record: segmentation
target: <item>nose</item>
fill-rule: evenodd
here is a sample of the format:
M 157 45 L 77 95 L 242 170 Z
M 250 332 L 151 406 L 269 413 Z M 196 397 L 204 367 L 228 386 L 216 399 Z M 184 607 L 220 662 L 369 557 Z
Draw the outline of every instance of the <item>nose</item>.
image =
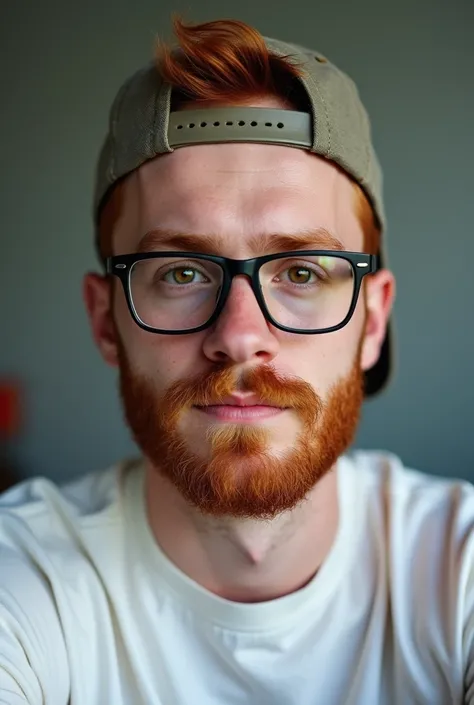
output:
M 266 320 L 259 306 L 251 287 L 249 280 L 246 276 L 236 276 L 233 281 L 230 292 L 224 307 L 216 323 L 209 329 L 203 345 L 203 351 L 207 358 L 214 362 L 239 364 L 251 362 L 269 363 L 274 359 L 279 350 L 279 343 L 270 324 Z

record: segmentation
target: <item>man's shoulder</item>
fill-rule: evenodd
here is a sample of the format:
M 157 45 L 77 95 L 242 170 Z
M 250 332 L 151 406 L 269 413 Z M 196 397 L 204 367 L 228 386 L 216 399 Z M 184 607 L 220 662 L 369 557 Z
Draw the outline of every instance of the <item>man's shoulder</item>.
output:
M 44 544 L 61 542 L 61 538 L 70 540 L 73 535 L 85 528 L 113 520 L 118 514 L 120 504 L 121 482 L 127 463 L 120 463 L 100 471 L 88 473 L 66 483 L 59 483 L 45 477 L 39 476 L 24 480 L 0 495 L 0 545 L 21 546 L 30 539 Z
M 58 702 L 66 702 L 70 687 L 67 633 L 79 634 L 83 624 L 96 625 L 95 611 L 101 598 L 100 581 L 96 579 L 90 547 L 100 546 L 102 539 L 107 540 L 109 527 L 114 531 L 119 520 L 121 464 L 104 470 L 84 475 L 66 484 L 60 484 L 44 477 L 35 477 L 21 482 L 0 496 L 0 679 L 7 690 L 17 686 L 17 675 L 22 688 L 29 693 L 28 702 L 38 701 L 46 693 L 54 693 Z M 94 636 L 90 627 L 87 638 L 93 645 Z M 9 679 L 10 667 L 15 677 Z M 42 686 L 36 694 L 38 683 Z
M 412 663 L 432 674 L 433 683 L 446 666 L 445 678 L 453 678 L 455 667 L 461 683 L 468 663 L 474 663 L 474 485 L 464 479 L 434 476 L 405 466 L 397 456 L 371 452 L 354 454 L 349 460 L 353 487 L 357 487 L 357 477 L 362 487 L 359 520 L 364 526 L 364 546 L 376 571 L 378 588 L 384 597 L 396 642 Z
M 403 505 L 412 510 L 416 508 L 426 510 L 431 505 L 437 508 L 441 505 L 448 506 L 460 506 L 465 502 L 474 513 L 474 505 L 469 504 L 474 501 L 474 484 L 460 477 L 429 474 L 429 470 L 421 470 L 405 465 L 400 457 L 392 453 L 381 451 L 356 450 L 343 458 L 346 464 L 358 479 L 358 484 L 369 496 L 377 500 L 382 499 L 390 504 L 397 504 L 398 508 Z
M 453 572 L 445 571 L 448 565 L 460 577 L 463 570 L 474 571 L 474 485 L 464 479 L 433 475 L 405 466 L 400 458 L 389 453 L 366 451 L 356 451 L 347 458 L 354 484 L 358 488 L 366 529 L 371 536 L 380 560 L 397 575 L 406 571 L 407 579 L 413 580 L 416 574 L 422 583 L 435 578 L 442 582 L 446 579 L 455 582 Z

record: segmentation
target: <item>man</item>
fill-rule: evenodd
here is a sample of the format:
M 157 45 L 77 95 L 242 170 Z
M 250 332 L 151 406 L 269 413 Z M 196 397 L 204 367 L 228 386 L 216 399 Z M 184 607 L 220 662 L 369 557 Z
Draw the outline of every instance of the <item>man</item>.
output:
M 384 388 L 390 369 L 389 318 L 396 286 L 386 263 L 381 178 L 364 109 L 352 82 L 319 53 L 266 38 L 240 21 L 217 21 L 193 27 L 175 22 L 179 49 L 160 46 L 157 60 L 125 82 L 112 107 L 109 130 L 98 165 L 94 210 L 98 251 L 107 274 L 85 276 L 84 296 L 95 341 L 105 361 L 118 369 L 125 416 L 144 457 L 59 488 L 42 478 L 21 484 L 1 497 L 0 508 L 0 703 L 95 705 L 120 704 L 194 705 L 437 704 L 474 702 L 474 491 L 468 483 L 435 479 L 407 469 L 392 455 L 361 452 L 346 454 L 356 429 L 363 398 Z

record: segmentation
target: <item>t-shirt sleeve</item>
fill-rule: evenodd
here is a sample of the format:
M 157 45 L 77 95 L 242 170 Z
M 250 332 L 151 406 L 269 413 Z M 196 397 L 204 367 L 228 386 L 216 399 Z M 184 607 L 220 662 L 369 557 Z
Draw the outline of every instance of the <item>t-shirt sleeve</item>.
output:
M 0 705 L 44 705 L 67 705 L 69 698 L 69 677 L 66 650 L 60 623 L 53 596 L 47 580 L 31 561 L 8 546 L 0 545 Z
M 467 559 L 463 567 L 463 571 L 464 575 L 461 576 L 461 584 L 464 583 L 463 609 L 464 613 L 463 628 L 463 649 L 465 669 L 465 678 L 464 699 L 465 705 L 474 705 L 474 533 L 472 533 L 468 542 Z

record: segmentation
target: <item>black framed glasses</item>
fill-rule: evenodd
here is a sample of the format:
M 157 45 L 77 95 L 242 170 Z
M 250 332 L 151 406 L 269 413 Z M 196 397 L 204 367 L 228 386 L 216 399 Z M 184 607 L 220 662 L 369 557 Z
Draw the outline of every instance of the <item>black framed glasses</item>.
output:
M 265 319 L 280 330 L 301 334 L 314 334 L 332 332 L 345 326 L 353 315 L 364 276 L 378 270 L 378 258 L 373 254 L 327 250 L 299 250 L 273 254 L 241 260 L 193 252 L 172 251 L 122 255 L 106 258 L 107 273 L 120 278 L 131 315 L 140 327 L 148 331 L 168 335 L 194 333 L 205 329 L 216 321 L 224 306 L 230 291 L 233 278 L 240 275 L 248 277 L 254 294 Z

